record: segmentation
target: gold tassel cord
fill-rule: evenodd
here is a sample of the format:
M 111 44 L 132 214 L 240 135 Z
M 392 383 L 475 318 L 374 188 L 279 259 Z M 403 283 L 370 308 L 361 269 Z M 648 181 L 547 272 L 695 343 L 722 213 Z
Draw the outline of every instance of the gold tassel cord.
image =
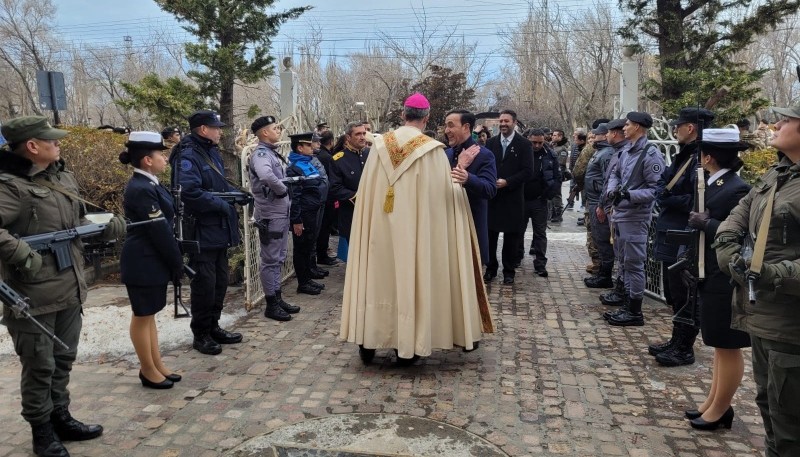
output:
M 394 193 L 393 186 L 389 186 L 385 199 L 384 206 L 384 212 L 389 213 L 393 212 L 394 202 Z

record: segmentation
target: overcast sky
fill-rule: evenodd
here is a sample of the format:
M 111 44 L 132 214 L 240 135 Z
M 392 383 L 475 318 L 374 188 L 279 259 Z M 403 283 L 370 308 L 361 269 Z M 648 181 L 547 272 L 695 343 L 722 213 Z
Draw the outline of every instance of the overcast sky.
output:
M 282 25 L 280 34 L 273 40 L 273 55 L 280 56 L 289 49 L 297 50 L 297 41 L 307 35 L 312 24 L 322 29 L 323 39 L 322 47 L 323 55 L 340 57 L 363 49 L 370 44 L 379 44 L 383 34 L 401 40 L 413 33 L 420 23 L 419 15 L 424 11 L 429 29 L 435 30 L 435 36 L 455 30 L 464 36 L 467 44 L 478 43 L 474 51 L 478 56 L 487 56 L 494 60 L 492 67 L 497 68 L 502 61 L 502 41 L 499 35 L 525 17 L 528 6 L 527 0 L 400 0 L 396 1 L 376 0 L 279 0 L 276 4 L 276 11 L 308 4 L 315 8 L 298 19 Z M 58 10 L 56 31 L 62 39 L 87 47 L 115 44 L 124 45 L 126 36 L 133 46 L 144 43 L 156 33 L 169 37 L 169 43 L 179 46 L 192 38 L 169 14 L 162 12 L 153 0 L 117 0 L 102 4 L 96 0 L 55 0 Z M 582 14 L 591 0 L 563 0 L 550 2 L 551 7 L 568 14 Z

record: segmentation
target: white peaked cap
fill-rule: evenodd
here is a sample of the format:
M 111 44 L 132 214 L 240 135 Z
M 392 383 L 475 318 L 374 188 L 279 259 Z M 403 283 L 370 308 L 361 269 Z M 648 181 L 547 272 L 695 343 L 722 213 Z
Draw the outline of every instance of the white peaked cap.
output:
M 710 143 L 725 143 L 740 142 L 740 134 L 738 129 L 728 128 L 711 128 L 702 130 L 702 141 Z
M 159 144 L 162 143 L 162 137 L 160 133 L 153 132 L 147 131 L 134 131 L 129 134 L 128 141 L 130 142 L 145 143 L 155 143 Z

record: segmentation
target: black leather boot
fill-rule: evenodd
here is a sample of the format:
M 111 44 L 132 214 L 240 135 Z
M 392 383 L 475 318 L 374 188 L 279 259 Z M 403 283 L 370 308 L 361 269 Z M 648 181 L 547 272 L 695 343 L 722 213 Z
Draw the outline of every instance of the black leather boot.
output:
M 287 313 L 291 314 L 298 313 L 302 309 L 298 306 L 292 305 L 284 301 L 283 301 L 281 292 L 280 290 L 276 292 L 275 297 L 278 301 L 278 305 Z
M 676 341 L 677 337 L 678 330 L 678 325 L 673 323 L 672 334 L 669 340 L 663 343 L 651 345 L 648 346 L 648 353 L 653 356 L 657 356 L 657 355 L 665 352 L 672 348 Z
M 612 311 L 608 311 L 604 312 L 602 316 L 606 321 L 613 317 L 618 316 L 626 312 L 627 312 L 629 304 L 629 296 L 626 294 L 622 296 L 623 300 L 620 308 Z
M 61 441 L 81 441 L 93 439 L 99 437 L 103 432 L 103 426 L 95 424 L 85 424 L 73 418 L 66 407 L 56 407 L 51 414 L 51 421 L 54 430 Z
M 325 285 L 321 283 L 317 283 L 316 281 L 310 280 L 305 284 L 311 285 L 310 286 L 318 289 L 321 290 L 325 289 Z
M 241 333 L 233 332 L 223 329 L 218 325 L 210 331 L 210 335 L 217 343 L 222 344 L 234 344 L 242 342 L 243 337 Z
M 33 439 L 32 443 L 34 453 L 40 457 L 70 457 L 70 455 L 59 439 L 55 434 L 52 422 L 48 422 L 40 425 L 31 425 Z
M 663 366 L 670 367 L 694 364 L 695 360 L 693 349 L 693 345 L 696 338 L 695 329 L 686 325 L 682 324 L 678 327 L 677 336 L 674 345 L 668 350 L 655 356 L 657 362 Z
M 600 270 L 597 274 L 590 277 L 584 278 L 585 285 L 589 288 L 609 288 L 614 287 L 612 276 L 613 264 L 611 267 L 601 266 Z
M 279 321 L 288 321 L 292 319 L 290 315 L 280 307 L 278 300 L 276 296 L 267 296 L 266 299 L 267 303 L 265 311 L 264 316 L 271 319 Z
M 625 291 L 624 280 L 618 276 L 613 290 L 600 294 L 599 298 L 602 304 L 608 306 L 618 306 L 622 305 L 626 295 Z
M 193 348 L 201 353 L 208 355 L 216 355 L 221 353 L 222 349 L 219 343 L 218 343 L 208 334 L 199 334 L 195 336 L 193 342 Z
M 322 277 L 318 278 L 313 278 L 312 276 L 312 279 L 323 279 L 329 275 L 329 272 L 318 267 L 315 267 L 310 270 L 313 272 L 311 273 Z
M 310 284 L 310 280 L 309 282 L 298 286 L 297 291 L 297 293 L 301 293 L 311 295 L 318 295 L 320 294 L 322 289 L 314 287 L 314 286 Z
M 629 300 L 628 309 L 618 315 L 608 317 L 608 324 L 615 326 L 643 326 L 644 324 L 643 316 L 641 310 L 643 298 L 630 298 Z

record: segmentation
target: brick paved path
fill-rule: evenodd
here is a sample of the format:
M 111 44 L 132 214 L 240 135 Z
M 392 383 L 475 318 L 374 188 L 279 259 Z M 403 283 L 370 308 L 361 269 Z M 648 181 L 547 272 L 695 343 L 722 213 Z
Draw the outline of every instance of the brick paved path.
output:
M 359 359 L 356 346 L 337 341 L 344 266 L 334 267 L 323 296 L 293 296 L 291 284 L 284 295 L 304 309 L 291 323 L 266 321 L 258 310 L 241 319 L 235 327 L 246 335 L 243 344 L 225 347 L 222 356 L 208 357 L 191 350 L 188 343 L 166 353 L 167 364 L 185 377 L 172 391 L 144 390 L 138 381 L 136 365 L 125 359 L 78 362 L 71 385 L 73 400 L 72 411 L 77 418 L 104 424 L 107 432 L 95 441 L 67 444 L 73 456 L 217 456 L 249 439 L 305 419 L 350 412 L 381 412 L 419 416 L 442 421 L 481 436 L 510 455 L 749 456 L 763 454 L 763 430 L 754 401 L 754 386 L 748 361 L 744 381 L 735 399 L 736 417 L 731 431 L 695 432 L 682 418 L 682 411 L 703 400 L 710 383 L 711 350 L 698 343 L 695 366 L 661 369 L 647 353 L 646 344 L 664 339 L 670 330 L 668 308 L 662 304 L 646 303 L 646 327 L 611 328 L 599 316 L 604 307 L 596 303 L 596 293 L 581 285 L 586 261 L 584 248 L 574 241 L 552 241 L 548 251 L 550 278 L 534 277 L 529 256 L 513 287 L 492 284 L 489 289 L 498 332 L 487 336 L 477 352 L 439 351 L 410 368 L 396 368 L 390 355 L 379 351 L 374 364 L 365 368 Z M 13 356 L 0 356 L 0 457 L 30 456 L 30 431 L 19 415 L 19 365 Z M 569 212 L 560 232 L 573 230 L 575 213 Z

